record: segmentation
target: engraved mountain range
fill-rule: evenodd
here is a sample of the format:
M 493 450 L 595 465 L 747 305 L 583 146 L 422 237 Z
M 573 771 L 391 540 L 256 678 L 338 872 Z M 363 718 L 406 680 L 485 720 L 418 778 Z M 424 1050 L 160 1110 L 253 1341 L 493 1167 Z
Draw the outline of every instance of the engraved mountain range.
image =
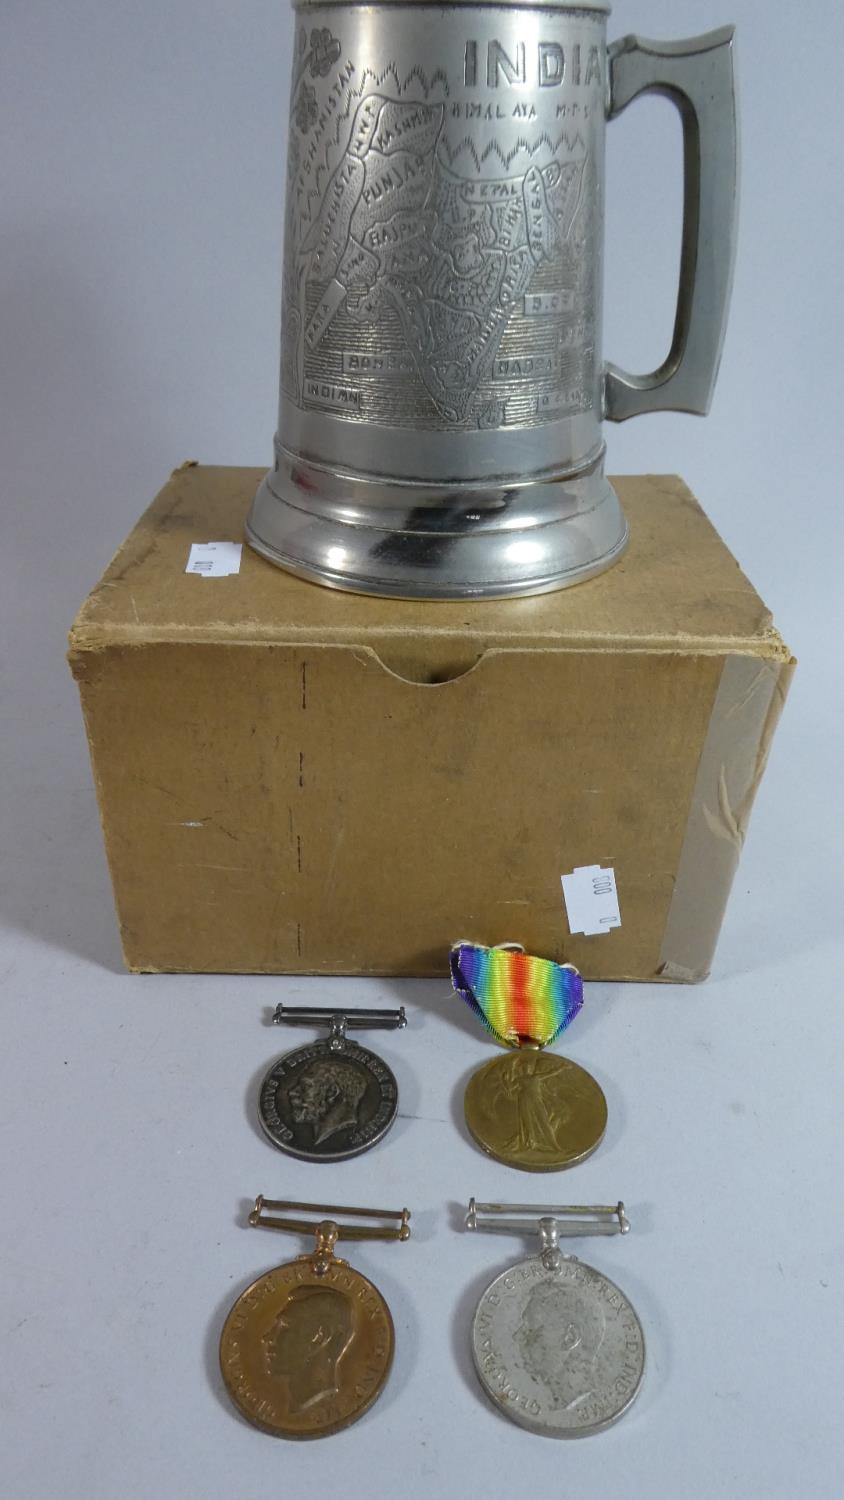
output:
M 547 158 L 557 158 L 563 149 L 571 156 L 579 150 L 585 157 L 587 148 L 579 131 L 573 138 L 565 131 L 554 142 L 544 130 L 535 140 L 529 141 L 523 137 L 519 138 L 511 149 L 505 152 L 497 140 L 493 140 L 479 153 L 474 139 L 467 134 L 452 148 L 446 134 L 438 144 L 440 153 L 447 160 L 449 166 L 464 170 L 468 160 L 472 162 L 477 174 L 481 174 L 485 163 L 495 155 L 504 168 L 510 168 L 521 155 L 529 163 L 540 153 Z

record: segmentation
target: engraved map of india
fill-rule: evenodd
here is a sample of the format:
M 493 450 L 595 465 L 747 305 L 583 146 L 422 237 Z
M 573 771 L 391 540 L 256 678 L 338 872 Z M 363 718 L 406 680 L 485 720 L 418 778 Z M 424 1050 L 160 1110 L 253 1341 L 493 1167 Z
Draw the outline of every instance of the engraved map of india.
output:
M 465 125 L 455 147 L 447 130 L 457 108 L 447 100 L 400 98 L 398 88 L 366 90 L 338 133 L 338 158 L 320 181 L 318 199 L 288 232 L 285 284 L 283 384 L 287 395 L 300 407 L 315 407 L 398 425 L 490 427 L 552 419 L 591 406 L 588 369 L 593 335 L 590 288 L 578 284 L 577 221 L 587 214 L 589 155 L 579 130 L 569 127 L 552 142 L 544 131 L 535 145 L 520 137 L 508 152 L 494 139 L 481 155 Z

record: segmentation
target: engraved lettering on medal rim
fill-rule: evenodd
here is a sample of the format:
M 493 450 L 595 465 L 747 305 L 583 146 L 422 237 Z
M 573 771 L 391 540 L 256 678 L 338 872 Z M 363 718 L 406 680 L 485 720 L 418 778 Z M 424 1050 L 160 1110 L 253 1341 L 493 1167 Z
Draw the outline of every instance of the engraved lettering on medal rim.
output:
M 381 1058 L 349 1039 L 339 1049 L 329 1041 L 314 1042 L 285 1055 L 273 1064 L 259 1096 L 259 1112 L 264 1130 L 280 1149 L 306 1160 L 339 1160 L 358 1154 L 378 1142 L 390 1128 L 397 1114 L 398 1089 L 391 1071 Z
M 638 1392 L 642 1376 L 645 1349 L 637 1317 L 621 1291 L 594 1269 L 567 1257 L 555 1273 L 549 1273 L 538 1259 L 521 1263 L 495 1280 L 480 1301 L 473 1326 L 473 1352 L 478 1373 L 491 1398 L 519 1422 L 540 1432 L 563 1436 L 571 1432 L 598 1430 L 620 1416 Z M 493 1292 L 504 1287 L 504 1296 L 494 1301 Z M 561 1336 L 555 1335 L 556 1318 L 560 1320 Z M 556 1285 L 564 1300 L 557 1303 Z M 562 1327 L 572 1331 L 562 1338 Z
M 221 1340 L 221 1356 L 227 1387 L 243 1411 L 276 1432 L 293 1436 L 304 1431 L 325 1432 L 358 1416 L 375 1400 L 386 1378 L 392 1358 L 392 1325 L 386 1305 L 374 1286 L 351 1268 L 338 1264 L 330 1267 L 326 1277 L 317 1277 L 309 1264 L 297 1262 L 281 1266 L 246 1291 L 232 1310 Z M 336 1356 L 333 1378 L 337 1379 L 344 1358 L 339 1387 L 318 1400 L 312 1410 L 290 1411 L 289 1370 L 266 1370 L 266 1358 L 262 1356 L 258 1383 L 240 1363 L 239 1346 L 229 1338 L 229 1325 L 247 1299 L 253 1308 L 246 1321 L 250 1326 L 253 1360 L 259 1348 L 265 1352 L 267 1335 L 281 1314 L 285 1315 L 289 1299 L 275 1297 L 270 1323 L 260 1311 L 270 1281 L 285 1280 L 290 1272 L 316 1290 L 331 1284 L 344 1288 L 353 1296 L 362 1299 L 364 1312 L 370 1303 L 381 1310 L 382 1327 L 373 1335 L 368 1333 L 361 1344 L 354 1341 L 363 1327 L 356 1312 L 350 1344 Z M 310 1370 L 310 1379 L 319 1382 L 329 1373 L 321 1367 L 332 1352 L 326 1347 L 312 1356 L 306 1350 L 302 1356 Z M 281 1377 L 278 1395 L 267 1384 Z M 289 1351 L 284 1358 L 291 1372 Z

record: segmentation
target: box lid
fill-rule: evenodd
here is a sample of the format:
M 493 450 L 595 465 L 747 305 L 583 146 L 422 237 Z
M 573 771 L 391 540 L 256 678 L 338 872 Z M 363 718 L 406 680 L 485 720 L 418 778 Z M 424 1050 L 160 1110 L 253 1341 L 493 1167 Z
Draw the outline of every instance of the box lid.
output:
M 490 648 L 538 650 L 637 650 L 706 653 L 740 652 L 785 661 L 790 654 L 772 624 L 771 615 L 684 483 L 674 475 L 627 476 L 613 480 L 630 523 L 631 541 L 624 559 L 603 575 L 563 591 L 515 600 L 430 603 L 373 598 L 330 590 L 285 573 L 244 547 L 239 574 L 210 580 L 185 571 L 192 542 L 241 541 L 247 511 L 263 472 L 258 469 L 187 464 L 177 469 L 121 547 L 79 613 L 69 638 L 72 653 L 115 645 L 155 642 L 287 643 L 370 646 L 390 669 L 418 680 L 435 680 L 467 670 Z

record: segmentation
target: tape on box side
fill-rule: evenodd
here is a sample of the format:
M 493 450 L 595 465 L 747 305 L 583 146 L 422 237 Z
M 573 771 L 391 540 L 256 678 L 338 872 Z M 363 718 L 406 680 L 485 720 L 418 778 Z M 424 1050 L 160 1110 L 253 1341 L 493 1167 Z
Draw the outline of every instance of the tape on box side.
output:
M 766 765 L 769 747 L 783 707 L 796 663 L 735 654 L 726 658 L 700 761 L 657 970 L 663 980 L 688 983 L 700 981 L 708 975 L 756 793 Z

